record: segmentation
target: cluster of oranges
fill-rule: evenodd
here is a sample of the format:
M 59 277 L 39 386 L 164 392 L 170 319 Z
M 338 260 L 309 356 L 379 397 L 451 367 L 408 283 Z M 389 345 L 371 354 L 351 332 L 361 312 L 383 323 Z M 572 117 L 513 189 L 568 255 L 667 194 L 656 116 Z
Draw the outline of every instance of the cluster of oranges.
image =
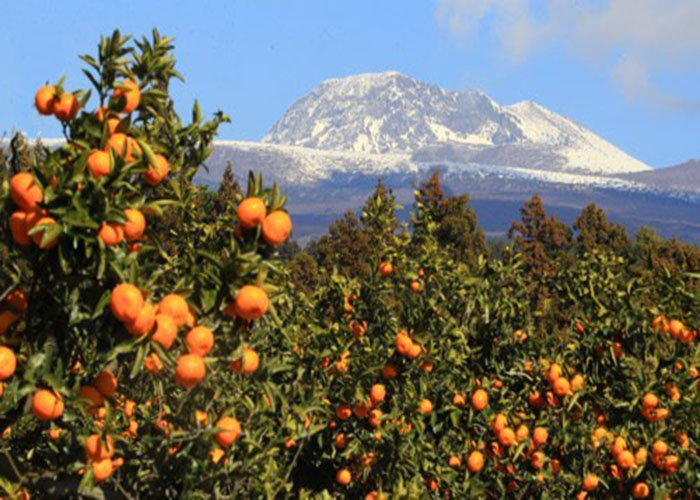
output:
M 657 315 L 652 322 L 653 328 L 661 334 L 670 334 L 673 338 L 685 343 L 691 343 L 698 337 L 698 331 L 690 328 L 678 319 L 669 319 L 662 315 Z
M 264 200 L 260 197 L 250 196 L 240 202 L 237 209 L 238 223 L 237 234 L 260 227 L 264 241 L 272 246 L 278 246 L 287 240 L 291 232 L 292 227 L 291 220 L 288 214 L 281 210 L 274 210 L 268 214 Z

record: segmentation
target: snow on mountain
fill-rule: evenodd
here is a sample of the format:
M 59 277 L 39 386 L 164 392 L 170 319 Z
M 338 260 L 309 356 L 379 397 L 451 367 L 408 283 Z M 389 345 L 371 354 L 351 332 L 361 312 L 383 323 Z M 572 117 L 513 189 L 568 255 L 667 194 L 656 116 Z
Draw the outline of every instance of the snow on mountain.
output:
M 478 152 L 482 161 L 500 166 L 523 166 L 504 164 L 503 151 L 519 152 L 522 148 L 531 156 L 539 151 L 548 158 L 548 169 L 600 174 L 612 174 L 650 170 L 648 166 L 625 153 L 587 129 L 532 102 L 523 102 L 508 106 L 501 105 L 480 91 L 452 91 L 421 82 L 398 72 L 361 74 L 344 78 L 327 80 L 291 106 L 263 139 L 265 143 L 296 146 L 318 149 L 375 154 L 396 153 L 413 153 L 432 145 L 457 144 L 472 148 Z

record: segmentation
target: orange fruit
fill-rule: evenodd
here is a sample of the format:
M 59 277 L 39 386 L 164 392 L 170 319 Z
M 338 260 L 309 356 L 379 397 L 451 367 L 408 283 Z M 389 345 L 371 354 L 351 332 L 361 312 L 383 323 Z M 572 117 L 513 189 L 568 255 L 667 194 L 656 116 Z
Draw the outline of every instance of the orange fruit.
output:
M 432 413 L 433 409 L 433 405 L 431 401 L 427 399 L 423 399 L 420 403 L 418 412 L 426 415 Z
M 376 408 L 370 411 L 368 422 L 369 420 L 370 425 L 374 427 L 380 427 L 383 414 L 383 412 L 378 408 Z
M 113 223 L 103 223 L 98 233 L 98 237 L 103 241 L 106 246 L 112 246 L 116 245 L 120 243 L 124 240 L 124 233 L 122 225 Z
M 125 327 L 129 334 L 136 337 L 144 335 L 151 331 L 156 321 L 156 309 L 150 302 L 144 302 L 144 303 L 137 317 L 133 322 L 125 323 Z
M 104 460 L 104 459 L 113 457 L 114 452 L 114 444 L 112 439 L 110 436 L 106 436 L 104 443 L 99 434 L 92 434 L 85 440 L 84 447 L 86 456 L 89 460 L 96 461 Z
M 214 336 L 210 329 L 204 326 L 197 326 L 188 332 L 185 338 L 185 342 L 190 352 L 202 356 L 206 356 L 211 350 L 214 344 Z
M 267 294 L 262 288 L 252 285 L 245 285 L 238 292 L 235 299 L 235 311 L 237 316 L 249 321 L 262 317 L 266 312 L 269 306 L 269 300 Z
M 26 222 L 28 214 L 24 210 L 20 210 L 13 213 L 10 217 L 9 224 L 13 239 L 15 243 L 21 246 L 26 246 L 31 243 L 31 239 L 28 233 L 28 229 Z
M 503 428 L 498 434 L 498 438 L 499 444 L 506 447 L 511 446 L 516 443 L 516 438 L 515 433 L 512 428 L 508 427 Z
M 35 244 L 42 249 L 49 249 L 56 245 L 58 241 L 58 237 L 55 237 L 49 241 L 43 242 L 44 235 L 46 230 L 50 226 L 56 225 L 57 224 L 56 220 L 50 217 L 41 217 L 33 226 L 39 228 L 39 230 L 33 233 L 32 238 Z
M 149 163 L 148 169 L 144 174 L 144 179 L 147 184 L 154 187 L 160 184 L 168 175 L 170 171 L 169 161 L 162 155 L 155 153 L 155 165 L 150 165 Z
M 52 420 L 61 416 L 64 410 L 64 404 L 60 396 L 56 393 L 52 391 L 44 389 L 40 389 L 33 394 L 32 401 L 32 412 L 37 419 L 44 421 Z
M 155 316 L 156 328 L 150 339 L 160 344 L 164 349 L 168 350 L 171 348 L 177 337 L 177 326 L 174 319 L 170 315 L 160 313 Z
M 467 461 L 467 465 L 470 471 L 473 473 L 479 472 L 483 467 L 484 463 L 484 458 L 482 453 L 478 451 L 474 451 L 470 453 Z
M 633 486 L 632 491 L 632 496 L 636 499 L 641 499 L 646 498 L 650 495 L 650 490 L 648 486 L 645 482 L 638 482 Z
M 162 370 L 163 366 L 162 362 L 156 353 L 151 353 L 145 358 L 144 365 L 145 369 L 150 372 L 154 374 L 158 373 Z
M 92 471 L 96 481 L 99 482 L 105 481 L 107 479 L 112 475 L 114 468 L 111 458 L 107 458 L 102 460 L 92 462 Z
M 118 285 L 113 289 L 110 300 L 110 304 L 113 315 L 120 321 L 128 323 L 136 321 L 143 307 L 144 301 L 142 293 L 137 287 L 132 284 L 127 283 L 123 283 Z
M 464 406 L 466 403 L 466 397 L 461 393 L 456 393 L 453 397 L 452 403 L 456 406 Z
M 529 435 L 529 430 L 527 426 L 525 425 L 521 425 L 517 428 L 516 433 L 516 438 L 518 442 L 526 441 L 528 439 Z
M 113 396 L 116 392 L 117 388 L 117 380 L 113 373 L 105 370 L 98 374 L 95 380 L 95 386 L 100 393 L 105 397 L 109 397 Z
M 30 211 L 43 201 L 43 192 L 41 188 L 35 181 L 31 173 L 25 172 L 21 172 L 14 175 L 10 181 L 10 195 L 13 202 L 20 208 L 26 212 Z
M 589 491 L 591 491 L 597 488 L 599 484 L 599 480 L 597 476 L 594 474 L 589 474 L 584 478 L 583 482 L 583 486 L 584 490 Z
M 144 216 L 140 210 L 129 208 L 124 211 L 125 218 L 126 217 L 127 221 L 123 226 L 123 231 L 126 241 L 131 242 L 142 239 L 146 226 L 146 221 Z
M 574 392 L 578 392 L 582 390 L 583 390 L 585 384 L 585 380 L 582 374 L 576 374 L 571 380 L 571 390 Z
M 56 97 L 56 88 L 53 86 L 41 86 L 35 95 L 35 105 L 38 112 L 42 115 L 52 115 L 54 112 L 54 104 Z
M 351 472 L 347 469 L 341 469 L 337 471 L 336 476 L 336 481 L 341 485 L 345 486 L 351 483 L 352 477 Z
M 642 447 L 641 447 L 634 453 L 635 463 L 638 465 L 642 465 L 646 463 L 647 462 L 648 454 L 646 448 Z
M 104 399 L 101 393 L 93 386 L 84 386 L 79 389 L 78 393 L 78 397 L 84 405 L 85 404 L 90 410 L 94 410 L 100 407 L 104 404 Z
M 659 400 L 657 396 L 653 393 L 649 393 L 645 394 L 642 400 L 642 406 L 645 408 L 650 409 L 654 409 L 658 406 L 659 402 Z
M 618 455 L 624 451 L 627 447 L 627 445 L 623 437 L 618 436 L 618 437 L 614 439 L 612 447 L 612 451 L 614 455 Z
M 60 439 L 61 433 L 62 435 L 63 430 L 60 428 L 54 427 L 56 428 L 51 428 L 48 432 L 49 438 L 55 441 Z
M 536 447 L 542 446 L 547 442 L 548 438 L 548 433 L 546 428 L 542 427 L 536 427 L 533 432 L 533 442 Z
M 278 246 L 287 240 L 292 230 L 292 223 L 290 217 L 286 212 L 278 210 L 273 212 L 266 216 L 262 224 L 262 233 L 264 241 L 272 246 Z
M 256 351 L 248 347 L 244 347 L 242 357 L 234 362 L 232 366 L 233 371 L 237 373 L 249 374 L 254 372 L 258 369 L 259 365 L 259 357 Z
M 505 415 L 499 412 L 494 418 L 492 422 L 492 430 L 497 434 L 507 426 L 507 419 Z
M 123 133 L 119 132 L 114 134 L 109 138 L 105 147 L 106 152 L 113 150 L 115 155 L 124 157 L 125 161 L 129 162 L 134 160 L 134 153 L 140 149 L 138 145 L 134 140 Z
M 347 405 L 344 404 L 337 407 L 335 412 L 338 419 L 342 421 L 347 420 L 352 416 L 352 409 Z
M 87 166 L 94 178 L 98 178 L 109 175 L 112 169 L 112 162 L 110 154 L 107 152 L 99 150 L 94 150 L 89 156 L 87 162 Z
M 189 311 L 189 307 L 185 299 L 179 295 L 175 294 L 169 294 L 162 299 L 158 306 L 157 312 L 160 314 L 165 314 L 171 316 L 178 328 L 182 327 L 187 322 Z
M 451 455 L 448 460 L 448 464 L 450 467 L 457 468 L 461 467 L 462 463 L 461 459 L 459 456 L 455 455 Z
M 348 441 L 347 437 L 344 433 L 340 432 L 336 437 L 335 440 L 335 447 L 340 450 L 344 449 L 347 445 Z
M 26 293 L 22 290 L 18 289 L 14 289 L 4 298 L 4 303 L 8 305 L 12 308 L 19 313 L 26 313 L 28 306 L 28 299 Z
M 405 332 L 401 331 L 397 335 L 395 339 L 396 349 L 399 354 L 403 356 L 408 356 L 410 353 L 413 346 L 413 342 L 410 338 Z
M 130 113 L 138 108 L 140 101 L 140 95 L 141 95 L 139 86 L 134 80 L 126 80 L 118 83 L 113 95 L 120 105 L 120 111 L 126 113 Z
M 535 451 L 532 455 L 531 460 L 531 464 L 533 468 L 538 469 L 540 469 L 545 466 L 546 456 L 542 451 Z
M 562 376 L 562 371 L 561 367 L 557 363 L 553 363 L 550 367 L 547 373 L 547 380 L 553 385 L 556 380 Z
M 488 395 L 486 391 L 482 389 L 478 389 L 472 394 L 471 403 L 474 410 L 478 411 L 482 411 L 487 407 L 488 403 Z
M 16 369 L 16 357 L 14 353 L 10 348 L 1 345 L 0 350 L 0 380 L 5 380 L 13 375 Z
M 53 105 L 53 113 L 55 117 L 61 121 L 65 122 L 73 120 L 76 116 L 79 110 L 79 103 L 74 94 L 65 92 L 59 97 L 55 98 Z
M 413 293 L 417 293 L 420 291 L 421 287 L 421 285 L 419 281 L 414 281 L 416 280 L 412 281 L 410 286 L 411 290 Z
M 625 470 L 636 467 L 635 458 L 633 454 L 628 450 L 624 450 L 617 455 L 617 462 L 620 467 Z
M 240 424 L 236 418 L 227 416 L 221 418 L 216 422 L 215 427 L 220 430 L 216 435 L 216 440 L 220 446 L 225 447 L 230 446 L 240 438 L 241 432 L 241 428 Z
M 670 321 L 669 326 L 669 331 L 674 338 L 679 338 L 682 334 L 685 328 L 684 324 L 680 321 L 675 319 Z
M 653 455 L 658 456 L 663 456 L 667 454 L 669 450 L 669 448 L 665 441 L 661 440 L 657 440 L 653 443 L 652 447 L 652 451 Z
M 571 393 L 571 387 L 569 381 L 564 377 L 558 377 L 552 385 L 553 390 L 556 395 L 562 397 L 567 395 Z
M 184 354 L 177 360 L 175 374 L 175 379 L 178 384 L 186 388 L 191 388 L 197 385 L 204 379 L 206 372 L 206 367 L 203 358 L 195 354 Z
M 386 394 L 386 390 L 384 384 L 375 384 L 371 387 L 370 394 L 370 399 L 373 405 L 379 404 L 384 401 Z
M 391 274 L 393 271 L 393 267 L 391 262 L 381 262 L 379 268 L 380 274 L 383 276 L 387 276 Z
M 386 363 L 383 368 L 382 371 L 382 376 L 384 379 L 391 380 L 396 378 L 398 374 L 397 370 L 395 365 L 391 363 Z
M 267 213 L 264 200 L 258 197 L 248 197 L 240 202 L 237 208 L 237 213 L 239 224 L 245 229 L 251 229 L 259 225 L 263 224 Z
M 413 343 L 410 350 L 408 354 L 408 358 L 413 360 L 420 356 L 421 352 L 422 354 L 422 349 L 420 345 L 416 343 Z

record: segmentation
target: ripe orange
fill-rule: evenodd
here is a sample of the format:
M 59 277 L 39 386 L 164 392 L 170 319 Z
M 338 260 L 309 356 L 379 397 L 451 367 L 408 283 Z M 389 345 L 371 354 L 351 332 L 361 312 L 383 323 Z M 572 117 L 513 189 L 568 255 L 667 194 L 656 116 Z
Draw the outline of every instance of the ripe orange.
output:
M 507 419 L 505 415 L 499 412 L 494 418 L 492 422 L 492 430 L 497 434 L 507 426 Z
M 413 342 L 408 335 L 404 331 L 400 331 L 396 336 L 395 341 L 397 351 L 400 355 L 405 356 L 409 355 L 413 346 Z
M 124 157 L 125 161 L 130 162 L 134 160 L 134 153 L 139 153 L 140 148 L 136 142 L 125 134 L 120 132 L 118 132 L 110 137 L 105 147 L 105 151 L 108 152 L 112 149 L 115 155 Z
M 627 445 L 625 439 L 620 436 L 619 436 L 613 440 L 612 451 L 614 455 L 618 455 L 627 449 Z
M 369 413 L 369 417 L 368 421 L 372 427 L 379 427 L 381 424 L 383 413 L 379 408 L 375 408 Z
M 138 84 L 132 80 L 126 80 L 118 83 L 114 91 L 114 98 L 118 100 L 119 104 L 124 104 L 120 106 L 120 111 L 126 113 L 130 113 L 138 108 L 140 101 L 140 89 Z
M 216 439 L 219 445 L 223 447 L 228 447 L 239 439 L 241 434 L 241 428 L 240 424 L 236 418 L 227 416 L 221 418 L 216 422 L 215 427 L 221 430 L 216 435 Z
M 418 412 L 426 415 L 432 413 L 433 409 L 433 405 L 431 401 L 427 399 L 423 399 L 420 403 Z
M 574 392 L 578 392 L 582 390 L 583 390 L 585 384 L 585 380 L 582 374 L 576 374 L 571 380 L 571 390 Z
M 413 293 L 417 293 L 420 291 L 421 287 L 421 285 L 419 281 L 414 281 L 416 280 L 412 281 L 410 286 Z
M 523 424 L 519 426 L 516 430 L 516 438 L 518 442 L 522 442 L 527 440 L 529 436 L 529 430 L 527 426 Z
M 98 233 L 98 237 L 103 241 L 106 246 L 112 246 L 117 245 L 124 240 L 124 233 L 122 225 L 113 223 L 104 223 L 101 227 Z
M 167 159 L 163 155 L 155 154 L 155 165 L 149 165 L 147 170 L 144 174 L 144 179 L 147 184 L 154 187 L 160 184 L 168 175 L 170 171 L 170 167 Z
M 64 404 L 60 396 L 56 393 L 52 391 L 44 389 L 40 389 L 33 394 L 32 401 L 32 412 L 37 419 L 44 421 L 52 420 L 61 416 L 64 410 Z
M 549 384 L 554 384 L 555 381 L 562 376 L 562 371 L 561 367 L 557 363 L 553 363 L 550 367 L 547 374 L 547 380 L 551 383 Z
M 76 116 L 79 110 L 79 103 L 74 94 L 65 92 L 60 97 L 55 98 L 53 105 L 53 112 L 55 117 L 61 121 L 65 122 L 73 120 Z
M 336 436 L 335 441 L 335 447 L 340 450 L 344 449 L 347 446 L 348 440 L 347 436 L 343 433 L 341 432 Z
M 214 336 L 210 329 L 204 326 L 197 326 L 188 332 L 185 338 L 185 342 L 190 352 L 202 356 L 206 356 L 211 350 L 214 344 Z
M 127 220 L 123 227 L 124 236 L 127 242 L 131 242 L 142 239 L 146 226 L 146 221 L 144 215 L 137 209 L 129 208 L 124 210 L 124 214 Z
M 26 313 L 28 306 L 28 299 L 26 294 L 23 290 L 15 289 L 7 295 L 4 301 L 4 303 L 10 306 L 15 311 L 19 313 Z
M 669 326 L 669 331 L 672 337 L 679 338 L 683 332 L 685 328 L 684 324 L 680 321 L 675 319 L 670 321 Z
M 104 370 L 98 374 L 95 380 L 95 386 L 100 393 L 105 397 L 109 397 L 113 396 L 116 392 L 117 388 L 117 379 L 111 371 Z
M 599 480 L 596 474 L 589 474 L 584 478 L 583 482 L 583 486 L 584 490 L 589 491 L 591 491 L 597 488 L 599 484 Z
M 204 379 L 206 372 L 206 368 L 203 358 L 195 354 L 184 354 L 177 360 L 175 374 L 175 379 L 178 384 L 186 388 L 191 388 L 197 385 Z
M 137 317 L 133 322 L 125 323 L 126 330 L 133 336 L 138 337 L 146 334 L 151 331 L 156 321 L 156 309 L 150 302 L 144 302 L 144 303 Z
M 636 467 L 635 459 L 633 454 L 628 450 L 624 450 L 617 455 L 617 462 L 620 467 L 625 470 Z
M 108 175 L 112 169 L 112 162 L 110 154 L 107 152 L 99 150 L 93 150 L 87 161 L 87 166 L 94 178 L 99 178 Z
M 265 203 L 263 199 L 258 197 L 248 197 L 240 202 L 237 209 L 238 223 L 245 229 L 251 229 L 259 225 L 263 224 L 267 213 Z
M 531 465 L 536 469 L 540 469 L 545 466 L 546 456 L 542 451 L 536 451 L 532 454 L 531 461 Z
M 110 300 L 110 304 L 113 315 L 120 321 L 128 323 L 132 323 L 138 318 L 144 303 L 143 295 L 137 287 L 128 283 L 123 283 L 118 285 L 113 289 Z
M 456 393 L 453 397 L 452 403 L 456 406 L 464 406 L 466 403 L 466 397 L 461 393 Z
M 266 312 L 269 306 L 269 300 L 267 294 L 262 288 L 251 285 L 245 285 L 238 292 L 235 299 L 235 311 L 237 316 L 249 321 L 262 317 Z
M 35 95 L 35 105 L 38 112 L 42 115 L 52 115 L 54 112 L 54 104 L 56 96 L 56 88 L 53 86 L 42 86 Z
M 384 401 L 386 394 L 386 390 L 384 384 L 375 384 L 371 387 L 370 394 L 370 399 L 373 405 L 376 405 Z
M 516 438 L 515 433 L 512 428 L 508 427 L 503 428 L 498 434 L 498 440 L 501 445 L 505 447 L 511 446 L 516 443 Z
M 39 230 L 33 233 L 32 238 L 35 244 L 42 249 L 49 249 L 55 246 L 58 242 L 58 238 L 56 237 L 45 242 L 43 242 L 43 238 L 46 230 L 50 226 L 57 224 L 56 220 L 50 217 L 41 217 L 34 225 L 34 227 L 39 227 Z
M 178 329 L 186 323 L 189 312 L 189 307 L 185 299 L 179 295 L 175 294 L 169 294 L 163 298 L 159 304 L 157 310 L 158 314 L 165 314 L 171 316 Z
M 259 365 L 259 357 L 256 351 L 248 347 L 244 347 L 242 357 L 234 362 L 232 366 L 233 371 L 237 373 L 249 374 L 254 372 L 258 369 Z
M 92 463 L 92 471 L 96 481 L 99 482 L 105 481 L 107 479 L 112 475 L 114 468 L 111 458 L 107 458 L 102 460 L 96 461 Z
M 533 432 L 533 442 L 536 447 L 542 446 L 547 442 L 548 438 L 548 434 L 547 430 L 543 427 L 536 427 Z
M 349 484 L 351 482 L 352 478 L 351 472 L 347 469 L 339 469 L 341 470 L 337 471 L 336 478 L 337 482 L 341 485 L 345 486 Z
M 335 412 L 338 419 L 342 421 L 347 420 L 352 416 L 352 410 L 349 405 L 344 404 L 337 407 Z
M 571 387 L 569 381 L 564 377 L 558 377 L 552 385 L 553 390 L 556 395 L 562 397 L 567 395 L 571 393 Z
M 380 263 L 379 269 L 380 273 L 382 276 L 386 276 L 390 275 L 393 271 L 393 267 L 391 262 L 385 262 L 387 261 Z
M 383 368 L 382 371 L 382 376 L 384 379 L 391 380 L 396 378 L 398 374 L 396 367 L 391 363 L 386 363 Z
M 658 406 L 659 402 L 659 400 L 657 396 L 653 393 L 648 393 L 646 394 L 645 394 L 642 400 L 642 406 L 647 409 L 654 409 Z
M 292 223 L 290 217 L 286 212 L 277 210 L 271 213 L 265 218 L 262 224 L 262 232 L 263 238 L 270 246 L 278 246 L 287 240 L 292 230 Z
M 144 368 L 148 371 L 154 374 L 158 374 L 162 370 L 163 366 L 162 362 L 156 353 L 150 353 L 145 359 L 144 364 Z
M 416 359 L 422 353 L 422 349 L 420 345 L 414 342 L 413 344 L 412 342 L 411 348 L 408 354 L 408 358 L 412 360 Z
M 471 400 L 471 404 L 474 410 L 478 411 L 482 411 L 487 407 L 488 403 L 488 395 L 486 391 L 482 389 L 477 389 L 473 394 Z
M 56 427 L 52 428 L 48 431 L 49 438 L 55 441 L 59 440 L 61 435 L 63 431 L 61 428 Z
M 160 344 L 164 349 L 168 350 L 171 348 L 177 337 L 177 326 L 174 319 L 170 315 L 160 313 L 155 316 L 156 328 L 150 339 Z
M 638 482 L 633 486 L 632 491 L 632 496 L 636 499 L 641 499 L 646 498 L 650 495 L 650 490 L 648 486 L 645 482 Z
M 10 181 L 10 195 L 13 202 L 21 209 L 28 212 L 37 207 L 37 205 L 43 201 L 43 192 L 40 186 L 36 183 L 32 174 L 27 172 L 21 172 L 14 175 Z
M 1 345 L 0 350 L 0 380 L 5 380 L 13 375 L 16 369 L 16 357 L 14 353 L 10 348 Z
M 665 441 L 661 440 L 657 440 L 653 443 L 652 447 L 652 451 L 653 455 L 658 456 L 663 456 L 667 454 L 669 450 L 669 448 Z
M 455 455 L 451 455 L 448 460 L 448 464 L 450 467 L 457 468 L 461 467 L 462 463 L 461 459 L 459 456 Z
M 647 449 L 643 447 L 641 447 L 634 453 L 635 463 L 638 465 L 642 465 L 646 463 L 647 461 L 648 456 Z
M 31 239 L 28 233 L 28 228 L 26 222 L 28 213 L 22 210 L 20 210 L 13 213 L 10 218 L 9 224 L 13 239 L 15 243 L 21 246 L 26 246 L 31 243 Z
M 479 472 L 483 467 L 484 463 L 484 458 L 482 453 L 478 451 L 474 451 L 470 453 L 467 461 L 467 465 L 470 471 L 473 473 Z
M 100 407 L 104 404 L 104 399 L 101 393 L 93 386 L 84 386 L 79 389 L 78 393 L 78 397 L 81 401 L 81 402 L 87 406 L 89 410 L 95 410 Z
M 99 434 L 92 434 L 85 440 L 84 447 L 86 456 L 89 460 L 96 461 L 100 461 L 112 457 L 115 450 L 113 441 L 111 437 L 107 435 L 103 443 Z

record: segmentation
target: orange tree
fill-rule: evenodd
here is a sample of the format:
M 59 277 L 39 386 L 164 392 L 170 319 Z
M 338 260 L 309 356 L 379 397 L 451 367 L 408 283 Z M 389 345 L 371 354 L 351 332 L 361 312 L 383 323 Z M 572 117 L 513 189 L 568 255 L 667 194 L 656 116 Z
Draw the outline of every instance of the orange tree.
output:
M 172 78 L 178 78 L 170 40 L 154 32 L 152 38 L 133 41 L 117 32 L 101 40 L 96 57 L 82 56 L 93 91 L 69 90 L 64 80 L 41 87 L 34 101 L 38 112 L 61 121 L 66 142 L 58 148 L 22 148 L 18 137 L 3 157 L 0 200 L 2 272 L 0 279 L 0 379 L 0 422 L 3 427 L 0 485 L 7 495 L 30 492 L 61 496 L 98 487 L 122 495 L 165 496 L 217 492 L 223 495 L 262 494 L 276 496 L 287 489 L 294 455 L 285 452 L 312 430 L 306 414 L 317 404 L 312 387 L 299 383 L 306 374 L 293 347 L 301 325 L 283 327 L 278 314 L 305 305 L 287 293 L 286 278 L 275 262 L 275 250 L 288 236 L 292 226 L 277 188 L 265 188 L 260 178 L 251 174 L 246 195 L 218 201 L 217 217 L 212 216 L 215 198 L 191 181 L 210 152 L 212 139 L 227 117 L 220 112 L 206 122 L 195 102 L 190 123 L 182 122 L 168 93 Z

